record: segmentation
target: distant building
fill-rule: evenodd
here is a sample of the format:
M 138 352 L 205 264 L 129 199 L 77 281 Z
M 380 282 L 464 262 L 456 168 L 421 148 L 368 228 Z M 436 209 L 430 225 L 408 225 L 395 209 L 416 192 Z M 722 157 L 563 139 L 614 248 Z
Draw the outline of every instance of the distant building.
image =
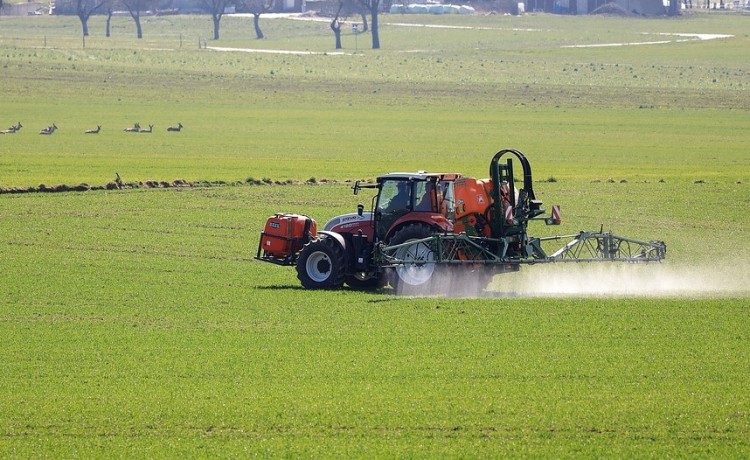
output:
M 523 2 L 523 10 L 527 12 L 532 12 L 536 11 L 560 14 L 588 14 L 594 11 L 598 8 L 606 6 L 613 6 L 626 13 L 649 16 L 660 15 L 666 14 L 666 9 L 663 0 L 527 0 Z
M 393 0 L 389 2 L 380 2 L 383 10 L 392 14 L 471 14 L 476 11 L 483 12 L 512 13 L 511 14 L 538 12 L 578 15 L 589 14 L 600 8 L 600 12 L 605 12 L 610 14 L 652 16 L 667 14 L 667 4 L 670 0 L 459 0 L 455 2 L 434 0 L 413 0 L 403 1 Z M 305 10 L 316 11 L 325 14 L 331 14 L 337 10 L 339 0 L 306 0 Z M 290 10 L 300 5 L 294 0 L 275 0 L 276 12 L 282 5 Z M 707 1 L 718 3 L 723 0 L 693 0 L 697 4 Z M 725 1 L 748 2 L 749 0 L 724 0 Z M 678 0 L 682 3 L 689 0 Z

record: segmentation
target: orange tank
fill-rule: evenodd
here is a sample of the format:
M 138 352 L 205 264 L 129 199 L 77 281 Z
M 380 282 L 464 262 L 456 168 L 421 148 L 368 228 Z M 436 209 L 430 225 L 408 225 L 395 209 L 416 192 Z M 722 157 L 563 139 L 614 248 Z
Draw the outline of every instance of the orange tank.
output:
M 277 258 L 286 258 L 300 251 L 309 238 L 317 235 L 316 221 L 311 218 L 303 215 L 294 214 L 280 213 L 272 216 L 267 219 L 264 230 L 261 235 L 260 246 L 265 255 Z
M 455 181 L 456 217 L 456 221 L 454 227 L 454 231 L 458 233 L 464 232 L 469 235 L 474 236 L 489 236 L 491 229 L 486 221 L 487 209 L 492 203 L 491 199 L 492 183 L 491 179 L 478 179 L 467 177 L 463 177 Z

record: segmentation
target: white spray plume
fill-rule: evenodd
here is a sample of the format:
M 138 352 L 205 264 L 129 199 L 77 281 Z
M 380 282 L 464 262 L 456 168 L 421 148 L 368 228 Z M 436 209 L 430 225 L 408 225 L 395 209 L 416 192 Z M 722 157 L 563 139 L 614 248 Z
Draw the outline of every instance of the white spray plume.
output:
M 750 265 L 746 263 L 737 265 L 706 265 L 691 267 L 656 263 L 651 264 L 581 263 L 564 263 L 522 267 L 519 272 L 496 275 L 484 293 L 459 293 L 468 297 L 505 295 L 517 297 L 558 296 L 577 296 L 668 297 L 735 296 L 750 295 Z

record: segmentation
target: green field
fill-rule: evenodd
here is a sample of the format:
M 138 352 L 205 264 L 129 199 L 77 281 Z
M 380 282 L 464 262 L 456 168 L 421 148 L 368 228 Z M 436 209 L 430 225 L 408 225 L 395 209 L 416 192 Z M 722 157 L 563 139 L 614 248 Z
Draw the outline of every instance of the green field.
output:
M 344 33 L 344 55 L 334 54 L 333 37 L 325 22 L 261 18 L 267 40 L 255 41 L 250 18 L 224 17 L 221 39 L 200 50 L 197 42 L 212 35 L 208 16 L 146 17 L 140 42 L 129 17 L 114 17 L 112 38 L 103 37 L 104 18 L 92 17 L 84 44 L 77 18 L 51 17 L 0 18 L 0 129 L 22 121 L 22 131 L 0 136 L 0 330 L 0 457 L 47 457 L 472 457 L 681 457 L 746 458 L 750 453 L 750 267 L 745 258 L 750 249 L 750 39 L 747 14 L 691 14 L 672 19 L 532 15 L 456 17 L 383 15 L 380 50 L 368 50 L 369 35 Z M 348 181 L 400 170 L 446 170 L 485 178 L 491 156 L 504 146 L 520 149 L 531 159 L 539 199 L 562 205 L 564 226 L 530 228 L 534 236 L 605 228 L 630 237 L 667 241 L 667 261 L 660 265 L 626 267 L 528 267 L 518 275 L 496 276 L 488 291 L 460 298 L 394 296 L 391 290 L 322 292 L 301 290 L 294 271 L 253 260 L 266 216 L 281 211 L 307 213 L 320 223 L 370 201 L 367 195 L 352 196 Z M 201 186 L 52 193 L 6 193 L 44 186 L 107 185 L 117 172 L 127 184 L 183 179 Z M 306 55 L 214 51 L 211 47 L 316 52 Z M 152 134 L 123 133 L 136 122 L 156 125 Z M 565 46 L 664 41 L 653 45 L 570 48 Z M 714 40 L 686 39 L 675 34 L 729 34 Z M 51 137 L 36 134 L 53 122 L 60 128 Z M 298 185 L 250 185 L 262 179 Z M 186 127 L 179 134 L 165 131 L 180 121 Z M 552 289 L 556 282 L 576 286 L 570 291 Z M 406 27 L 407 22 L 454 27 Z M 83 133 L 102 124 L 98 136 Z

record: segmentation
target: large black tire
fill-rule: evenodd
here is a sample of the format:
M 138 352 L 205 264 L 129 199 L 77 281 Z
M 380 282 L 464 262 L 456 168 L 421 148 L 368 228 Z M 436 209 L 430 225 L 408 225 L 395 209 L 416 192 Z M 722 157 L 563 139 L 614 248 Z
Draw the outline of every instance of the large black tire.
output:
M 391 277 L 391 284 L 398 294 L 409 295 L 431 295 L 441 293 L 435 291 L 437 273 L 440 272 L 436 263 L 433 251 L 425 244 L 406 246 L 398 250 L 394 255 L 399 259 L 412 261 L 413 262 L 396 266 Z M 408 224 L 397 231 L 389 241 L 388 246 L 401 244 L 430 237 L 434 232 L 429 226 L 422 224 Z
M 303 247 L 298 258 L 296 267 L 298 279 L 305 288 L 312 289 L 325 289 L 329 290 L 340 289 L 343 285 L 345 278 L 345 267 L 344 250 L 335 239 L 321 235 L 321 237 L 313 239 Z

